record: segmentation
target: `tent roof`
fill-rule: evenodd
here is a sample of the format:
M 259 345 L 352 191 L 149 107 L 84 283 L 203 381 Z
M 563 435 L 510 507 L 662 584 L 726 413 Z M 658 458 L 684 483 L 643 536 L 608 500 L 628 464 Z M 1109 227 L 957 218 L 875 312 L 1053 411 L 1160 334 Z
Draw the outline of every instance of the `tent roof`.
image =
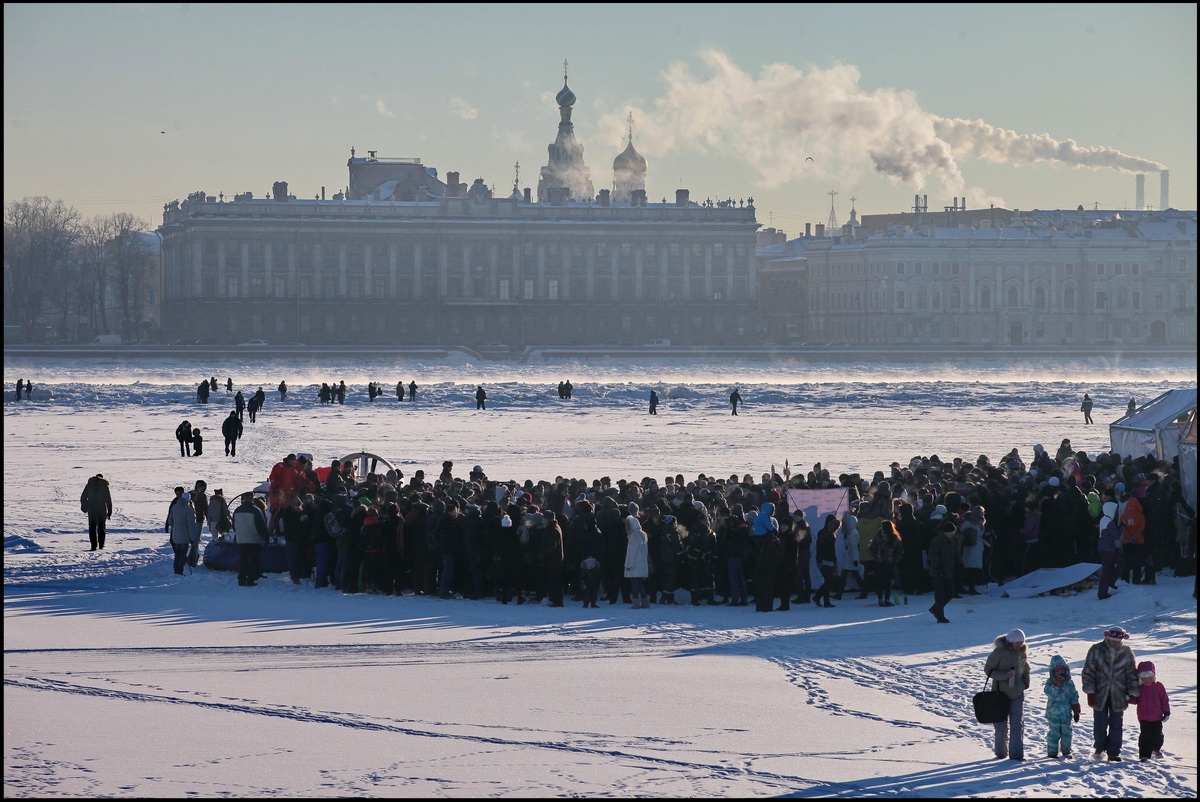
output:
M 1187 388 L 1170 390 L 1139 407 L 1131 414 L 1122 417 L 1113 422 L 1110 427 L 1136 430 L 1149 432 L 1170 424 L 1190 411 L 1195 409 L 1197 404 L 1197 388 Z

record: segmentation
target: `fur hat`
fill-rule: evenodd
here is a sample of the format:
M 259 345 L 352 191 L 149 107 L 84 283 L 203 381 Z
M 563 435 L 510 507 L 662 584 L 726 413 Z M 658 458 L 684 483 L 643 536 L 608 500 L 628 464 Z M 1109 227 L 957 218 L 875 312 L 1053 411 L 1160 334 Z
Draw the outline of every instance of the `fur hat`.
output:
M 1016 643 L 1020 644 L 1025 642 L 1025 634 L 1022 629 L 1017 628 L 1009 632 L 1006 636 L 1006 641 L 1011 644 Z

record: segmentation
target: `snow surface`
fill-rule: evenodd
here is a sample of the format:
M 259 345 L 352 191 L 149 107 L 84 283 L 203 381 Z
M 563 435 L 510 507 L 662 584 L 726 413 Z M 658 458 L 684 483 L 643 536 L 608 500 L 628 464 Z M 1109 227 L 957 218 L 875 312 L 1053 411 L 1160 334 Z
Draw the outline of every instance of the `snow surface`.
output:
M 688 477 L 810 469 L 818 460 L 832 472 L 872 473 L 917 455 L 999 458 L 1014 446 L 1029 457 L 1036 442 L 1053 452 L 1063 437 L 1090 454 L 1108 449 L 1107 422 L 1120 417 L 1131 394 L 1141 403 L 1173 387 L 1195 386 L 1194 363 L 885 366 L 575 362 L 558 364 L 274 361 L 236 354 L 207 363 L 176 359 L 125 362 L 6 359 L 4 367 L 4 795 L 8 797 L 496 796 L 1073 797 L 1196 797 L 1196 608 L 1193 579 L 1160 575 L 1158 586 L 1126 586 L 1104 603 L 1091 592 L 1010 599 L 986 595 L 952 602 L 942 627 L 926 612 L 929 595 L 885 611 L 865 600 L 760 615 L 750 607 L 552 608 L 481 601 L 340 594 L 272 574 L 255 588 L 238 588 L 234 574 L 204 569 L 175 578 L 162 524 L 173 486 L 203 479 L 229 496 L 256 485 L 289 450 L 313 452 L 318 464 L 363 449 L 382 455 L 405 471 L 435 475 L 446 458 L 462 476 L 478 463 L 494 479 Z M 1092 760 L 1089 712 L 1074 729 L 1075 757 L 1046 759 L 1043 684 L 1051 655 L 1063 654 L 1077 677 L 1087 648 L 1113 623 L 1129 629 L 1137 657 L 1154 661 L 1173 705 L 1162 760 L 1137 762 L 1135 715 L 1126 714 L 1124 763 Z M 970 709 L 993 638 L 1017 626 L 1027 633 L 1035 679 L 1026 700 L 1026 762 L 996 761 L 990 751 L 991 727 L 974 722 Z M 227 374 L 247 394 L 262 385 L 269 401 L 231 459 L 224 457 L 218 426 L 231 407 L 223 385 Z M 100 471 L 110 480 L 115 507 L 105 551 L 91 553 L 77 500 L 87 477 Z M 206 429 L 205 456 L 181 459 L 172 431 L 184 417 Z M 352 392 L 344 406 L 318 406 L 315 386 L 343 378 Z M 200 376 L 216 374 L 221 386 L 204 408 L 194 400 Z M 1083 426 L 1078 401 L 1086 391 L 1096 400 L 1095 426 Z M 395 402 L 397 380 L 420 384 L 417 403 Z M 34 402 L 11 400 L 17 378 L 35 381 Z M 554 385 L 567 378 L 575 385 L 574 401 L 559 401 Z M 366 381 L 379 380 L 389 395 L 368 404 Z M 736 385 L 746 402 L 732 418 L 726 398 Z M 645 414 L 651 387 L 663 398 L 657 417 Z M 488 389 L 488 410 L 473 409 L 477 383 Z M 285 403 L 273 389 L 282 378 L 292 388 Z

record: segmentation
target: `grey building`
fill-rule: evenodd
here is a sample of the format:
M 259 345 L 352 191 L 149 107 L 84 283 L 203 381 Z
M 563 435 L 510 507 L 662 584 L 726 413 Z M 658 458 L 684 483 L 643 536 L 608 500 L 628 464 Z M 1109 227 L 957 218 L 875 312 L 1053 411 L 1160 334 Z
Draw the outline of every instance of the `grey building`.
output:
M 536 203 L 528 187 L 497 198 L 481 178 L 467 186 L 451 171 L 443 181 L 419 160 L 350 155 L 347 188 L 330 199 L 298 200 L 281 181 L 268 199 L 239 194 L 231 200 L 198 192 L 163 208 L 163 326 L 166 340 L 191 336 L 229 344 L 257 337 L 273 343 L 417 345 L 590 345 L 614 340 L 630 345 L 664 337 L 679 345 L 758 343 L 755 210 L 752 203 L 692 202 L 686 189 L 677 190 L 674 202 L 648 203 L 644 192 L 646 161 L 629 145 L 614 161 L 616 195 L 604 188 L 592 198 L 590 175 L 571 127 L 570 112 L 576 98 L 565 83 L 557 98 L 561 122 L 539 182 Z

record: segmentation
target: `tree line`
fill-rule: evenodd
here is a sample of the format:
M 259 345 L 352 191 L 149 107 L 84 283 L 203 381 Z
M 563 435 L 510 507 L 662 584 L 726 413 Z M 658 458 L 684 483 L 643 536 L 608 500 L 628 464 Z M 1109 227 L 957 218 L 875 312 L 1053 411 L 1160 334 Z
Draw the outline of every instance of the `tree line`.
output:
M 132 339 L 140 334 L 140 325 L 153 302 L 157 304 L 156 251 L 147 237 L 152 224 L 125 211 L 84 220 L 74 207 L 41 195 L 7 203 L 4 208 L 4 325 L 19 326 L 26 341 L 41 341 L 51 329 L 64 336 L 86 330 L 92 335 L 118 333 Z

